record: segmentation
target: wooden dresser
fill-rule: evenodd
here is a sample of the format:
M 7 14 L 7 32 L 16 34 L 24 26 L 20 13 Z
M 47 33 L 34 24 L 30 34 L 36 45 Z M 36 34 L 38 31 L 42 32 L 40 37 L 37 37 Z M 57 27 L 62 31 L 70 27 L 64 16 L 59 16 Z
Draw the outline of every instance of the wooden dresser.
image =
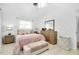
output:
M 14 35 L 6 35 L 3 40 L 3 43 L 7 44 L 15 42 L 14 41 Z
M 41 35 L 42 34 L 45 36 L 46 40 L 47 41 L 52 44 L 55 45 L 53 44 L 57 44 L 57 31 L 49 30 L 44 30 L 46 31 L 41 31 Z

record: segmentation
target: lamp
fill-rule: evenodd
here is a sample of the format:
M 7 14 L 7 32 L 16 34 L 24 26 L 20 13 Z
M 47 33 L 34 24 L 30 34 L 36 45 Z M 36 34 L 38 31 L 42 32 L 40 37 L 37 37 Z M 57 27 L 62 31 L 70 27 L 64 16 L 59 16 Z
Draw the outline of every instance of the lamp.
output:
M 7 31 L 9 31 L 13 30 L 13 25 L 7 25 L 6 28 Z

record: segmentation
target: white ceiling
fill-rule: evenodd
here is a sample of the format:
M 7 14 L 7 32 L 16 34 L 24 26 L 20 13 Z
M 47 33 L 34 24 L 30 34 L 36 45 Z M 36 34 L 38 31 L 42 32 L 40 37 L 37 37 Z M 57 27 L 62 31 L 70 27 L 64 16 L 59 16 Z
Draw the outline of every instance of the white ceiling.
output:
M 63 9 L 66 7 L 64 6 L 71 5 L 79 5 L 79 4 L 61 4 L 57 3 L 59 4 L 53 3 L 54 4 L 50 3 L 50 5 L 48 2 L 47 6 L 43 7 L 45 8 L 39 8 L 32 5 L 34 4 L 30 3 L 3 3 L 1 4 L 0 5 L 1 9 L 2 8 L 3 13 L 8 14 L 13 16 L 26 18 L 33 19 L 35 19 L 46 16 L 46 15 L 50 15 L 51 12 L 53 14 L 57 12 L 58 11 L 62 10 L 60 9 L 62 8 Z M 55 12 L 55 11 L 56 11 L 56 12 Z

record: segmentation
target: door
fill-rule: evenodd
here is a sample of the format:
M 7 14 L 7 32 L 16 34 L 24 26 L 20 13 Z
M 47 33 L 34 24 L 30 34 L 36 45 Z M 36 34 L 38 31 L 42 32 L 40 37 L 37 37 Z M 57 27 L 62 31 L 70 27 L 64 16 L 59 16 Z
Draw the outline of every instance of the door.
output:
M 77 33 L 76 31 L 77 35 L 77 48 L 79 48 L 79 16 L 76 17 L 77 21 Z

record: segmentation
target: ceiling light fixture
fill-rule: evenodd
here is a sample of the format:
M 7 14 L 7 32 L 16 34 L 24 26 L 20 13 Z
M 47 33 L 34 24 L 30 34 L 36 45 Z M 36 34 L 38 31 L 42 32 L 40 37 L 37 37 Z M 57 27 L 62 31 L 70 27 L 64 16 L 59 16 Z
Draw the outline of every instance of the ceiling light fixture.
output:
M 38 7 L 41 8 L 45 7 L 46 5 L 46 3 L 38 3 Z
M 46 5 L 46 3 L 33 3 L 33 5 L 38 7 L 41 8 L 45 7 Z

